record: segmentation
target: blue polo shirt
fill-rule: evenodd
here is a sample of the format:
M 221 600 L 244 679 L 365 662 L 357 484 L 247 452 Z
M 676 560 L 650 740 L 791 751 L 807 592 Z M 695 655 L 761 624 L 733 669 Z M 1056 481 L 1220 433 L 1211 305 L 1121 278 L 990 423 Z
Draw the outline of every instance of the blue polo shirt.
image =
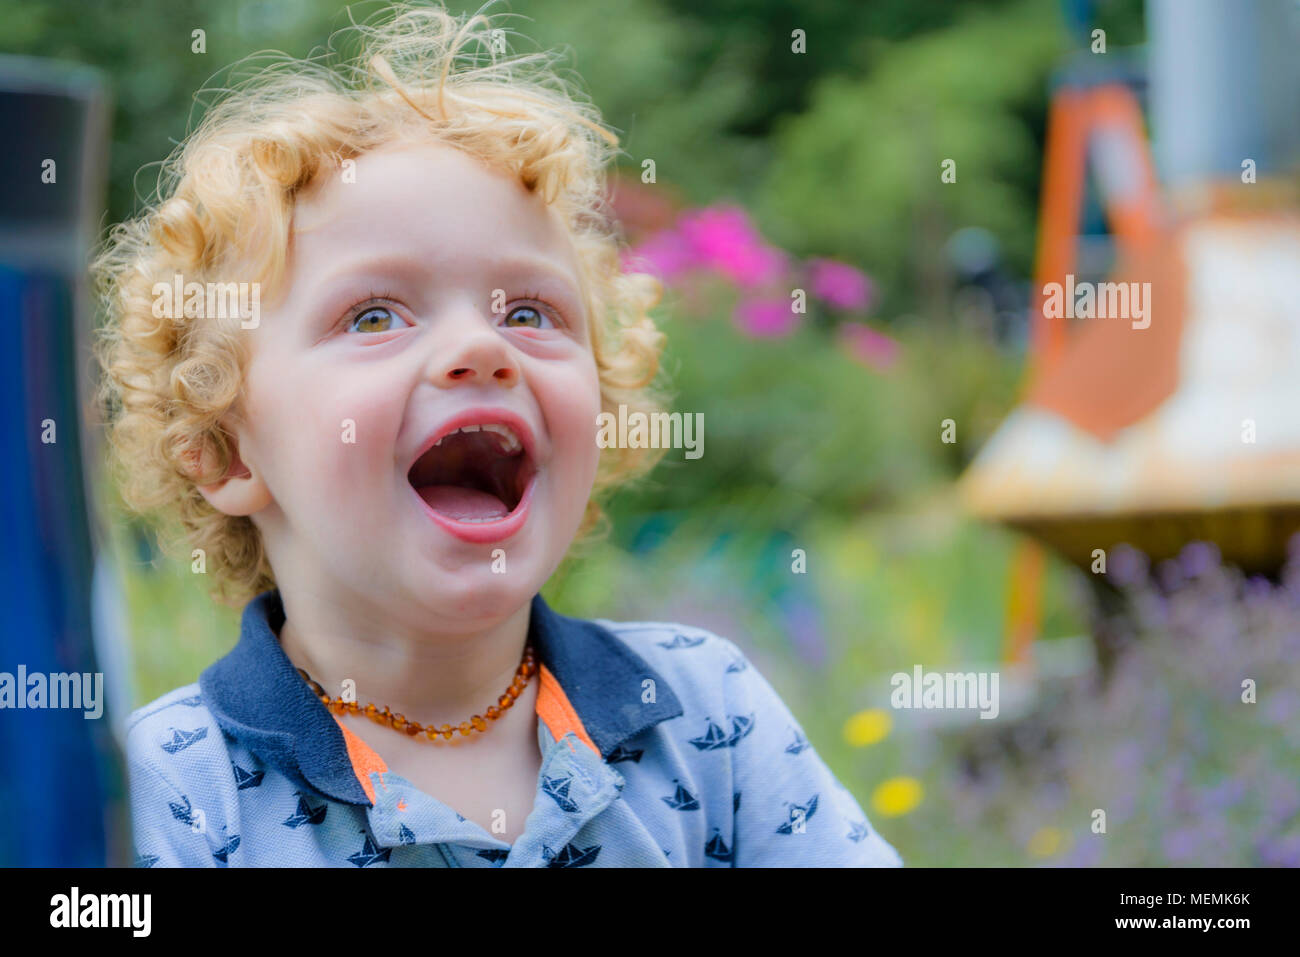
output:
M 669 623 L 590 621 L 558 615 L 538 595 L 532 600 L 529 633 L 539 663 L 538 744 L 542 760 L 533 809 L 513 846 L 387 769 L 383 759 L 316 698 L 282 650 L 277 635 L 285 617 L 277 591 L 260 594 L 244 610 L 239 644 L 198 678 L 130 714 L 126 741 L 137 866 L 520 867 L 632 867 L 901 866 L 901 859 L 810 745 L 790 711 L 733 642 L 703 630 Z

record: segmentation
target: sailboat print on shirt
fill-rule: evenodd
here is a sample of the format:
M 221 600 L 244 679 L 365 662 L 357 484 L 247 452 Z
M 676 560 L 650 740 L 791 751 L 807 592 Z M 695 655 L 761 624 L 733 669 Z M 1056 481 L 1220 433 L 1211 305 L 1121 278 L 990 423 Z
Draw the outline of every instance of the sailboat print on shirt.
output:
M 554 799 L 559 807 L 566 812 L 575 812 L 579 810 L 579 806 L 568 796 L 570 786 L 572 782 L 572 775 L 567 775 L 553 778 L 542 774 L 542 791 Z
M 790 809 L 790 819 L 777 828 L 777 833 L 788 835 L 794 833 L 797 824 L 801 816 L 805 824 L 814 814 L 817 808 L 818 800 L 818 795 L 814 794 L 807 805 L 787 804 Z
M 264 769 L 251 772 L 247 771 L 237 765 L 232 764 L 233 767 L 238 790 L 243 790 L 249 788 L 261 786 L 265 773 Z
M 368 833 L 361 831 L 364 836 L 363 849 L 349 856 L 346 859 L 359 868 L 364 868 L 380 861 L 388 863 L 392 848 L 379 849 Z
M 746 716 L 734 716 L 732 719 L 732 733 L 727 743 L 728 746 L 734 747 L 737 742 L 745 737 L 752 731 L 754 723 L 754 715 Z
M 706 640 L 703 635 L 692 638 L 679 633 L 674 635 L 672 640 L 656 642 L 661 647 L 672 650 L 683 648 L 695 647 L 701 644 Z
M 509 851 L 492 848 L 478 850 L 477 855 L 487 860 L 495 867 L 500 867 L 505 861 L 509 855 Z
M 169 807 L 172 814 L 175 819 L 187 825 L 192 825 L 194 822 L 193 809 L 190 800 L 187 796 L 182 795 L 183 804 L 179 804 L 174 802 L 168 802 Z
M 240 837 L 236 835 L 227 840 L 223 847 L 213 852 L 213 857 L 218 861 L 224 864 L 228 863 L 228 856 L 240 846 Z M 224 825 L 221 831 L 225 831 Z
M 601 848 L 600 844 L 580 849 L 570 842 L 557 853 L 543 843 L 543 858 L 547 863 L 547 868 L 568 867 L 578 867 L 590 865 L 595 861 Z
M 870 835 L 870 829 L 865 821 L 856 821 L 851 823 L 851 829 L 847 836 L 851 840 L 855 842 L 860 842 Z
M 714 750 L 726 747 L 734 747 L 736 743 L 745 737 L 754 729 L 754 715 L 745 716 L 726 716 L 731 724 L 730 734 L 708 716 L 705 719 L 707 727 L 705 734 L 688 740 L 699 750 Z
M 206 738 L 208 729 L 204 726 L 191 731 L 186 731 L 170 728 L 171 737 L 168 742 L 161 744 L 161 748 L 169 754 L 174 754 L 188 747 L 198 741 Z
M 676 786 L 674 796 L 660 798 L 671 807 L 677 810 L 684 811 L 698 810 L 700 805 L 696 797 L 684 788 L 678 779 L 673 779 Z
M 160 858 L 156 855 L 142 855 L 137 851 L 133 866 L 139 868 L 151 868 Z
M 644 752 L 643 749 L 627 749 L 621 744 L 614 748 L 607 760 L 610 764 L 622 761 L 631 761 L 638 764 Z
M 715 827 L 712 829 L 713 835 L 706 843 L 704 852 L 706 856 L 719 861 L 731 862 L 734 856 L 733 849 L 728 847 L 723 840 L 719 828 Z
M 689 740 L 691 744 L 701 751 L 718 749 L 729 745 L 731 736 L 726 733 L 721 726 L 713 722 L 706 716 L 707 729 L 704 735 Z
M 404 845 L 413 845 L 417 842 L 412 830 L 403 823 L 399 829 L 399 842 Z
M 798 728 L 792 728 L 794 739 L 792 743 L 786 746 L 785 752 L 791 754 L 799 754 L 810 746 L 808 741 Z
M 328 808 L 328 804 L 323 804 L 317 808 L 312 808 L 300 791 L 295 793 L 298 797 L 296 812 L 292 814 L 282 823 L 286 826 L 295 829 L 306 824 L 319 825 L 324 821 Z

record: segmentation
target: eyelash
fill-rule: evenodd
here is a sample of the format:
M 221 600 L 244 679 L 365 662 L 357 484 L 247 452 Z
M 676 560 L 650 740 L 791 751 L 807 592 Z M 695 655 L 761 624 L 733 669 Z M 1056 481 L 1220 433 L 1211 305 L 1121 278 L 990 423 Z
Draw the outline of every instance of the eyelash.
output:
M 370 291 L 365 299 L 353 306 L 345 313 L 341 326 L 346 331 L 356 319 L 370 309 L 380 306 L 390 307 L 385 304 L 395 299 L 391 292 L 378 292 Z M 559 326 L 568 326 L 560 309 L 541 297 L 540 293 L 535 292 L 524 295 L 523 299 L 544 307 L 544 312 L 553 323 Z
M 353 322 L 361 315 L 367 311 L 378 306 L 386 306 L 386 302 L 393 300 L 393 294 L 389 292 L 378 292 L 372 291 L 367 294 L 367 297 L 347 310 L 340 325 L 344 331 L 349 330 Z
M 540 293 L 535 292 L 524 295 L 524 299 L 544 307 L 542 311 L 558 326 L 567 326 L 563 313 L 560 309 L 541 297 Z M 509 315 L 508 311 L 505 315 Z

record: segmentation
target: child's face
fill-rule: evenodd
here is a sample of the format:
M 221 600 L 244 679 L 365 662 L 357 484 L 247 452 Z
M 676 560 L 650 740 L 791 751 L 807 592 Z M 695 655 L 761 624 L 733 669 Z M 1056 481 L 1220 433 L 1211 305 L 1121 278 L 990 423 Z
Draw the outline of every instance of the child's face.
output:
M 562 559 L 579 525 L 592 487 L 599 454 L 594 435 L 601 397 L 574 254 L 558 215 L 511 177 L 443 144 L 389 146 L 357 158 L 354 183 L 337 170 L 300 197 L 295 209 L 287 277 L 250 337 L 244 420 L 237 428 L 240 458 L 250 475 L 205 493 L 216 505 L 226 489 L 261 529 L 280 586 L 356 606 L 424 608 L 471 619 L 497 616 L 529 600 Z M 520 455 L 489 431 L 458 435 L 425 456 L 431 443 L 451 425 L 505 421 L 525 448 Z

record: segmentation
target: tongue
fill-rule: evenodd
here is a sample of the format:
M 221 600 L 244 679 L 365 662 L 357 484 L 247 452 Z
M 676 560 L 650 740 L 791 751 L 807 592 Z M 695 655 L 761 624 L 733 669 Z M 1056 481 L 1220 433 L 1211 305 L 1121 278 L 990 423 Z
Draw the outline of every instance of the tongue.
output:
M 489 493 L 466 487 L 441 484 L 421 487 L 418 492 L 424 501 L 436 511 L 454 520 L 491 520 L 506 517 L 510 510 L 499 498 Z

